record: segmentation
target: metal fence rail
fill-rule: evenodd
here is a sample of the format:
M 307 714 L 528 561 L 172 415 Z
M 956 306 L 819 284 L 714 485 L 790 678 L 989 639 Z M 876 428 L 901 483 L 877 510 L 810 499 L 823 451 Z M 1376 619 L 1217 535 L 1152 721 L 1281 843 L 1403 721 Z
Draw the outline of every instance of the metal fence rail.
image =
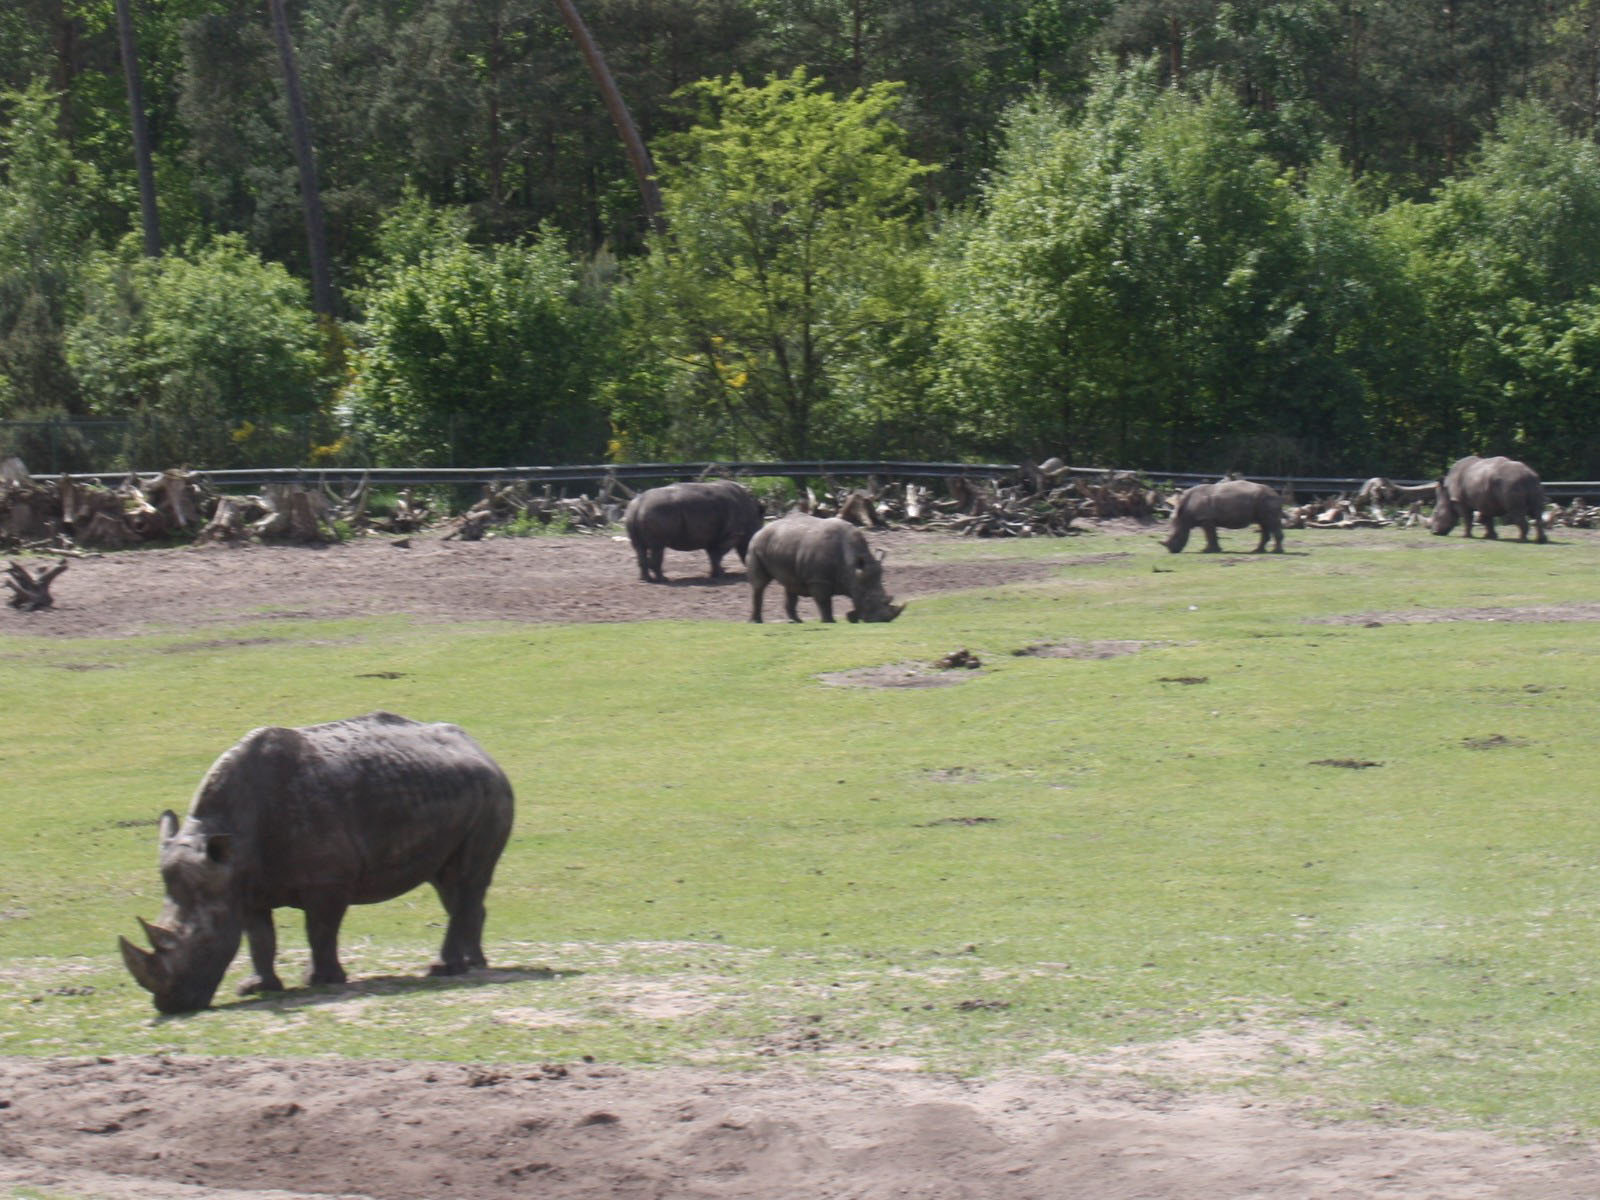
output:
M 457 486 L 468 487 L 524 482 L 533 486 L 598 485 L 608 477 L 637 484 L 649 484 L 724 474 L 750 478 L 764 477 L 858 479 L 873 477 L 886 482 L 928 479 L 973 478 L 1001 479 L 1021 474 L 1021 463 L 913 462 L 881 460 L 794 460 L 790 461 L 724 461 L 467 468 L 443 467 L 376 468 L 318 467 L 235 469 L 196 472 L 221 491 L 247 490 L 278 482 L 349 488 L 364 478 L 377 487 Z M 1357 491 L 1366 480 L 1359 477 L 1249 475 L 1253 479 L 1305 497 Z M 1129 474 L 1182 487 L 1221 479 L 1220 473 L 1144 471 L 1091 467 L 1071 467 L 1067 474 L 1084 479 L 1103 479 L 1109 475 Z M 1600 481 L 1554 481 L 1543 484 L 1548 495 L 1555 499 L 1600 495 Z M 127 471 L 69 474 L 74 481 L 112 485 L 127 477 Z M 1415 485 L 1432 481 L 1396 479 L 1396 484 Z

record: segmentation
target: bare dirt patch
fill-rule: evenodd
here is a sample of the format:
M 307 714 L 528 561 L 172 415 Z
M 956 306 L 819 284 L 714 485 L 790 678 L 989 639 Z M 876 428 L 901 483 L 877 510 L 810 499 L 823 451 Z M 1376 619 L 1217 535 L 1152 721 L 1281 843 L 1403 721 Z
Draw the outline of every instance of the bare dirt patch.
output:
M 1306 623 L 1332 625 L 1358 625 L 1375 628 L 1388 624 L 1403 624 L 1465 622 L 1505 622 L 1510 623 L 1585 622 L 1600 621 L 1600 602 L 1565 605 L 1542 605 L 1513 607 L 1448 608 L 1356 613 L 1306 619 Z
M 981 671 L 941 669 L 922 663 L 910 661 L 836 672 L 821 673 L 816 678 L 832 686 L 882 688 L 919 688 L 949 686 L 965 681 Z
M 914 1197 L 985 1200 L 1094 1196 L 1097 1200 L 1410 1196 L 1525 1198 L 1581 1197 L 1600 1193 L 1600 1170 L 1586 1147 L 1530 1148 L 1482 1134 L 1310 1123 L 1290 1112 L 1138 1084 L 1110 1061 L 1074 1080 L 1018 1076 L 976 1082 L 877 1069 L 822 1075 L 786 1068 L 733 1076 L 689 1069 L 627 1070 L 589 1063 L 479 1066 L 441 1063 L 145 1058 L 61 1061 L 0 1058 L 0 1181 L 113 1200 L 241 1200 L 245 1197 L 497 1200 L 524 1195 L 556 1200 L 599 1197 L 720 1198 Z M 1207 1064 L 1239 1051 L 1213 1040 L 1201 1048 Z M 1196 1056 L 1170 1046 L 1164 1052 L 1194 1065 Z
M 614 534 L 492 539 L 472 543 L 413 536 L 406 548 L 376 536 L 320 548 L 258 545 L 144 550 L 77 559 L 55 585 L 55 607 L 30 614 L 0 607 L 0 633 L 27 633 L 50 637 L 127 636 L 145 633 L 204 631 L 206 627 L 248 619 L 305 621 L 401 614 L 426 620 L 550 622 L 621 622 L 658 619 L 747 620 L 750 606 L 745 574 L 733 555 L 722 579 L 708 579 L 705 555 L 667 552 L 667 584 L 642 584 L 630 546 Z M 868 533 L 871 545 L 888 550 L 887 583 L 899 601 L 934 593 L 1047 578 L 1076 559 L 1069 554 L 1043 559 L 934 560 L 925 552 L 950 542 L 948 535 L 897 530 Z M 204 649 L 218 644 L 198 636 L 189 648 Z M 1104 556 L 1076 557 L 1077 561 L 1102 561 Z

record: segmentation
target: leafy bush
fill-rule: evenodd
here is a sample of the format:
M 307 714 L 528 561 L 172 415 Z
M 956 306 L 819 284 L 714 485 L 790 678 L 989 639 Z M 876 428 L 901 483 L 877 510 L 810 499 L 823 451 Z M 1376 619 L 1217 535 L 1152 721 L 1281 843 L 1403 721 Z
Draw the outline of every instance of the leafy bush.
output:
M 351 412 L 383 461 L 460 465 L 505 465 L 598 460 L 604 453 L 606 421 L 595 397 L 609 348 L 606 315 L 597 300 L 583 292 L 571 259 L 552 236 L 484 249 L 469 244 L 462 224 L 429 218 L 418 201 L 407 202 L 393 216 L 382 243 L 392 257 L 376 265 L 373 284 L 361 294 L 366 319 L 355 379 L 346 398 Z

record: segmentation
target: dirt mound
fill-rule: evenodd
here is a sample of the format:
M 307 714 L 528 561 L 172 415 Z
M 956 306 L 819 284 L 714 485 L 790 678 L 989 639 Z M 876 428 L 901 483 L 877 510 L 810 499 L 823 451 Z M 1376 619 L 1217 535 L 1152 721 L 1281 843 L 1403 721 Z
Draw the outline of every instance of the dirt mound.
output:
M 870 1069 L 832 1077 L 785 1071 L 733 1076 L 690 1070 L 626 1070 L 591 1064 L 495 1066 L 434 1063 L 140 1058 L 64 1061 L 0 1058 L 0 1181 L 115 1200 L 220 1200 L 243 1197 L 494 1200 L 523 1195 L 558 1200 L 608 1196 L 689 1200 L 815 1200 L 819 1197 L 1003 1200 L 1081 1196 L 1104 1200 L 1257 1196 L 1271 1198 L 1399 1196 L 1573 1198 L 1600 1194 L 1600 1167 L 1589 1157 L 1508 1144 L 1484 1135 L 1351 1126 L 1317 1127 L 1268 1108 L 1101 1084 L 1020 1077 L 974 1082 Z

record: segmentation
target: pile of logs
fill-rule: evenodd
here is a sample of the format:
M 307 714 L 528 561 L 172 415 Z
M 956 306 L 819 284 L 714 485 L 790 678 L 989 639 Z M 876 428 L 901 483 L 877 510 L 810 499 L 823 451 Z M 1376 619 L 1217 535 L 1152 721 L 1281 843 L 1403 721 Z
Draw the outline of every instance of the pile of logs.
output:
M 342 492 L 323 485 L 272 484 L 259 495 L 218 494 L 202 475 L 175 469 L 152 475 L 131 474 L 114 487 L 91 486 L 64 476 L 54 480 L 34 479 L 18 459 L 0 460 L 0 549 L 76 553 L 179 539 L 224 545 L 264 539 L 316 543 L 340 540 L 341 528 L 405 534 L 446 522 L 446 538 L 474 541 L 499 531 L 521 534 L 540 527 L 565 532 L 607 531 L 619 525 L 634 490 L 609 475 L 590 496 L 522 482 L 489 485 L 469 510 L 453 518 L 434 511 L 427 499 L 407 489 L 382 513 L 373 512 L 365 477 Z M 928 483 L 867 480 L 864 485 L 842 485 L 824 476 L 820 486 L 803 485 L 787 507 L 825 517 L 837 516 L 863 527 L 909 526 L 979 537 L 1062 536 L 1082 532 L 1078 520 L 1125 518 L 1151 523 L 1169 518 L 1178 487 L 1150 483 L 1132 472 L 1072 474 L 1058 458 L 1036 464 L 1024 461 L 1012 477 L 956 476 L 937 489 Z M 1285 493 L 1285 524 L 1301 530 L 1419 525 L 1432 505 L 1434 484 L 1409 486 L 1374 477 L 1355 492 L 1302 502 Z M 1600 509 L 1580 500 L 1546 508 L 1547 524 L 1590 528 L 1600 526 Z
M 34 479 L 17 458 L 0 462 L 0 544 L 11 549 L 67 553 L 121 549 L 157 541 L 239 542 L 251 539 L 281 539 L 312 543 L 339 540 L 335 522 L 363 523 L 368 495 L 364 482 L 342 497 L 326 487 L 315 489 L 295 484 L 269 485 L 261 495 L 236 496 L 219 494 L 201 476 L 177 469 L 146 476 L 131 474 L 114 487 L 92 486 L 65 476 L 55 479 Z
M 1565 506 L 1554 503 L 1548 505 L 1544 515 L 1546 527 L 1554 527 L 1560 525 L 1577 528 L 1594 528 L 1600 525 L 1600 507 L 1589 504 L 1584 498 L 1575 497 Z
M 1395 526 L 1408 528 L 1423 524 L 1431 510 L 1436 496 L 1436 484 L 1401 485 L 1382 478 L 1371 478 L 1355 494 L 1342 494 L 1297 504 L 1292 496 L 1285 496 L 1285 527 L 1300 529 L 1342 529 Z M 1548 528 L 1562 525 L 1581 528 L 1600 527 L 1600 509 L 1581 498 L 1574 498 L 1567 505 L 1551 502 L 1545 508 L 1544 519 Z
M 536 494 L 528 483 L 522 481 L 503 487 L 486 486 L 482 498 L 452 523 L 452 527 L 444 539 L 478 540 L 497 528 L 522 526 L 534 521 L 541 527 L 554 526 L 557 531 L 601 531 L 621 523 L 626 503 L 636 493 L 611 476 L 607 476 L 593 498 L 582 496 L 568 497 L 564 490 L 558 495 L 548 483 Z
M 821 497 L 808 487 L 797 508 L 821 516 L 839 516 L 861 526 L 887 527 L 891 522 L 951 531 L 966 536 L 991 537 L 1063 536 L 1082 532 L 1073 522 L 1079 518 L 1128 517 L 1143 521 L 1169 516 L 1173 492 L 1150 486 L 1130 472 L 1109 472 L 1098 478 L 1072 477 L 1058 458 L 1039 465 L 1024 461 L 1015 480 L 999 481 L 981 477 L 953 477 L 947 482 L 948 496 L 936 499 L 931 488 L 915 482 L 884 485 L 872 477 L 864 488 L 838 488 L 828 479 Z

